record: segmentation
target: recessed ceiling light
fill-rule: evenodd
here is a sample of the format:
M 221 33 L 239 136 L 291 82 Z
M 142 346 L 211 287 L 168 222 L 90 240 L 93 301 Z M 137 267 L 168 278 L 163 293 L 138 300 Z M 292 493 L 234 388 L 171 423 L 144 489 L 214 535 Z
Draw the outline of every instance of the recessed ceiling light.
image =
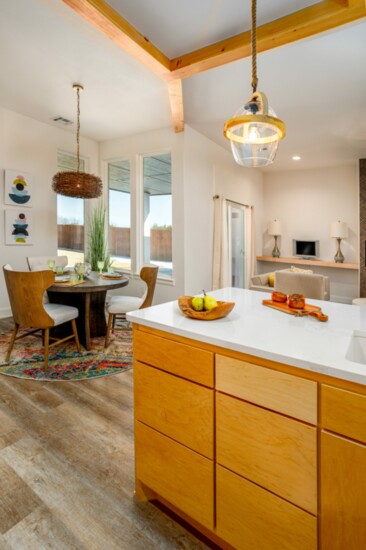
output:
M 295 156 L 292 156 L 292 160 L 297 161 L 301 160 L 301 157 L 297 155 L 293 155 Z

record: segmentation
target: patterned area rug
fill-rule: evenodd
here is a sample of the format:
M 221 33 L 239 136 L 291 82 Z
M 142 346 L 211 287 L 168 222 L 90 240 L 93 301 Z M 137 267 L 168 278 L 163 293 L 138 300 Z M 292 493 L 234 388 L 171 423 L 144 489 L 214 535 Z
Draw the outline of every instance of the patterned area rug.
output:
M 48 370 L 44 369 L 43 351 L 40 338 L 32 336 L 16 341 L 12 353 L 10 363 L 5 363 L 5 357 L 11 335 L 11 330 L 0 334 L 0 374 L 31 380 L 46 381 L 74 381 L 116 374 L 130 369 L 132 365 L 132 332 L 127 322 L 124 329 L 111 336 L 109 347 L 104 350 L 104 338 L 96 338 L 92 339 L 90 352 L 83 349 L 79 355 L 73 341 L 66 342 L 50 349 Z

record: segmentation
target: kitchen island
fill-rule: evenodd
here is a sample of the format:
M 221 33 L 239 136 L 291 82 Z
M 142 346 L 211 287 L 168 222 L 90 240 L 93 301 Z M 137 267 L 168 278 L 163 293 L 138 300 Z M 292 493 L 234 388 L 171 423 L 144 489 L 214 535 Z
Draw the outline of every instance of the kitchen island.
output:
M 175 301 L 129 314 L 128 319 L 134 323 L 135 415 L 136 498 L 160 500 L 224 548 L 283 550 L 337 549 L 358 550 L 366 545 L 366 308 L 309 300 L 330 316 L 327 324 L 308 317 L 296 317 L 262 306 L 263 293 L 238 289 L 225 289 L 212 293 L 217 299 L 236 302 L 236 306 L 227 318 L 209 322 L 191 320 L 183 316 Z

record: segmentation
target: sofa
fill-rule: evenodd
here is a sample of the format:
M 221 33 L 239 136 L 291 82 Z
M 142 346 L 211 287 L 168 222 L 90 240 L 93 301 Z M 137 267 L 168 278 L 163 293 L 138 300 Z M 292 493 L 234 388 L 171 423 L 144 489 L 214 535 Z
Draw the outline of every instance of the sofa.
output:
M 273 272 L 256 275 L 251 278 L 249 289 L 265 292 L 271 292 L 275 290 L 288 294 L 299 293 L 303 294 L 308 298 L 326 300 L 330 300 L 330 290 L 329 277 L 320 274 L 316 274 L 299 270 L 294 271 L 290 269 L 274 271 L 274 287 L 270 286 L 269 281 Z

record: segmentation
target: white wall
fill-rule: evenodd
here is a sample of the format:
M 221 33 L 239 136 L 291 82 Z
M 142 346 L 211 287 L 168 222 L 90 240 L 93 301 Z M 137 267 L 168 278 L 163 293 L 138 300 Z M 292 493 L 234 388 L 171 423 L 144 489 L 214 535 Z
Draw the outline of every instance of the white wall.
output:
M 339 220 L 346 222 L 349 227 L 349 238 L 342 241 L 342 251 L 345 257 L 345 262 L 359 263 L 359 182 L 358 167 L 354 166 L 308 170 L 266 173 L 264 177 L 264 216 L 262 229 L 263 237 L 263 255 L 271 255 L 275 238 L 268 236 L 267 225 L 270 220 L 277 219 L 283 223 L 283 236 L 278 240 L 282 257 L 292 257 L 292 239 L 305 240 L 320 240 L 320 257 L 324 260 L 333 261 L 336 250 L 336 240 L 329 237 L 330 223 Z M 358 295 L 358 272 L 338 269 L 316 269 L 317 272 L 327 274 L 331 280 L 331 299 L 348 302 Z M 260 272 L 267 272 L 276 264 L 257 264 Z
M 22 270 L 27 269 L 26 256 L 32 256 L 57 255 L 56 195 L 51 188 L 52 177 L 57 170 L 57 150 L 59 149 L 72 153 L 76 151 L 76 143 L 75 134 L 21 115 L 0 107 L 0 162 L 1 180 L 0 203 L 0 266 L 9 263 L 16 269 Z M 28 209 L 33 213 L 34 222 L 34 244 L 30 246 L 5 246 L 5 236 L 4 209 L 13 207 L 4 204 L 3 178 L 5 169 L 13 169 L 31 173 L 34 178 L 34 198 L 33 207 Z M 88 169 L 93 173 L 98 174 L 98 144 L 90 140 L 81 139 L 81 154 L 88 158 Z M 1 272 L 0 277 L 0 318 L 10 315 L 9 303 L 3 275 Z

